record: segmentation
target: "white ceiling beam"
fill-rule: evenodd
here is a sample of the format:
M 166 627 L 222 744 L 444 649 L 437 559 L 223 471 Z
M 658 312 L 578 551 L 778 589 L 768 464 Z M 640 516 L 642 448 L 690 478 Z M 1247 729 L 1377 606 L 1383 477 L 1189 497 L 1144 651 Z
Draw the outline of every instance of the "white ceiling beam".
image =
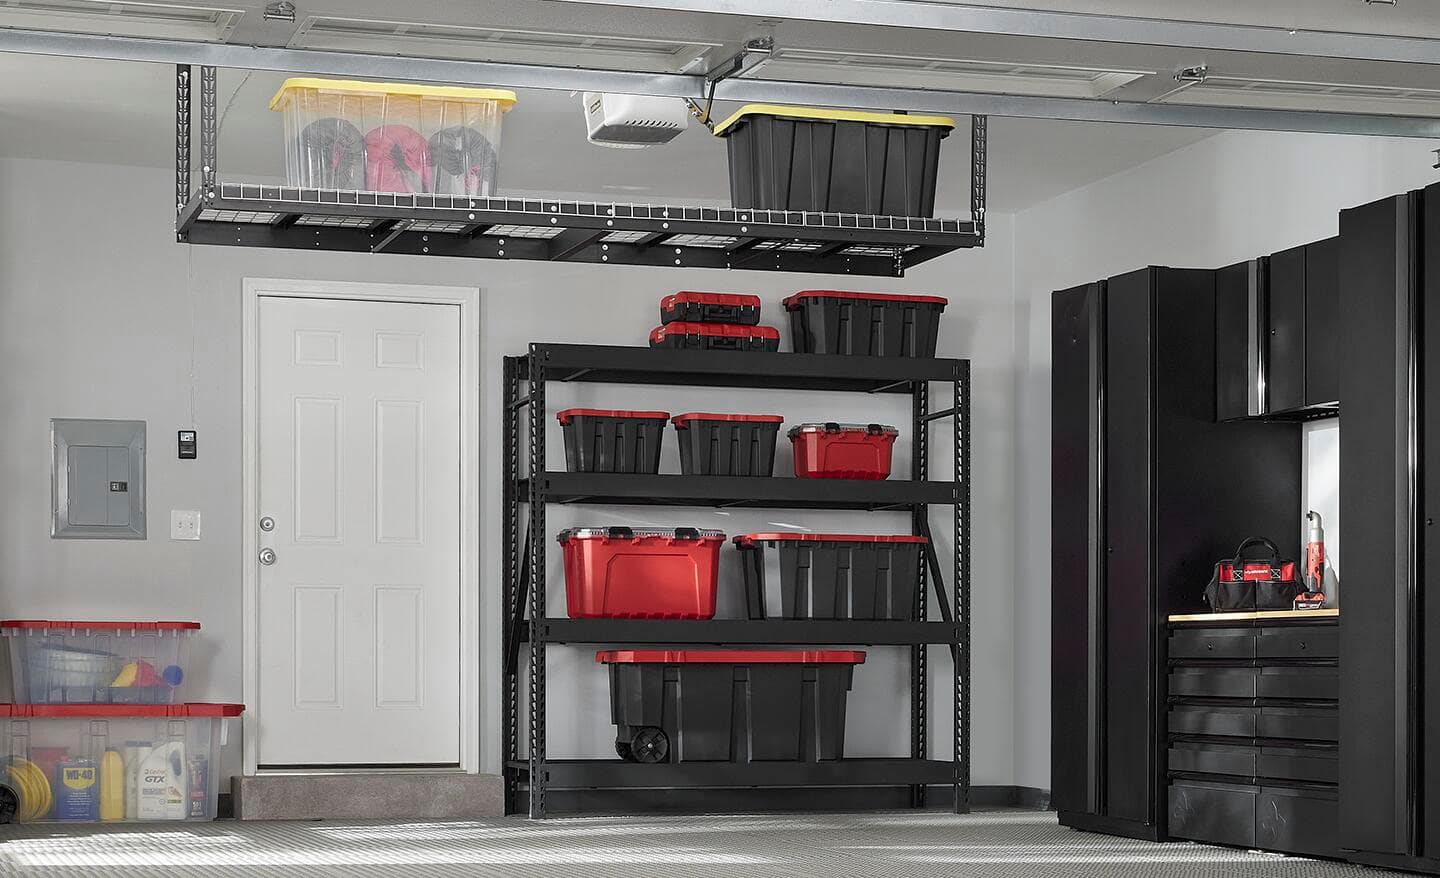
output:
M 1285 55 L 1312 56 L 1372 61 L 1440 64 L 1440 41 L 1426 38 L 1144 18 L 899 0 L 645 0 L 550 0 L 585 5 L 671 11 L 785 20 L 1102 42 Z
M 449 84 L 609 92 L 702 99 L 707 91 L 704 76 L 401 57 L 397 56 L 57 33 L 0 28 L 0 52 L 246 69 Z M 885 88 L 751 79 L 728 79 L 717 84 L 715 98 L 725 100 L 888 110 L 907 109 L 958 115 L 982 115 L 1226 129 L 1269 130 L 1358 135 L 1440 138 L 1440 118 L 1425 117 L 1162 104 L 1086 99 L 987 94 L 924 89 Z

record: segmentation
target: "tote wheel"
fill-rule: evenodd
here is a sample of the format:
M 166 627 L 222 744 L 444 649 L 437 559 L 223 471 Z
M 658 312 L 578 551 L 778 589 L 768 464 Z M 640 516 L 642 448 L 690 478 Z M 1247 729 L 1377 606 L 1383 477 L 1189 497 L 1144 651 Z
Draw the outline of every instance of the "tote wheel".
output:
M 669 744 L 668 737 L 662 729 L 655 727 L 641 727 L 634 732 L 628 745 L 633 761 L 644 763 L 661 763 L 668 761 L 669 751 Z
M 635 758 L 629 742 L 618 740 L 615 743 L 615 749 L 620 758 L 626 762 L 636 762 Z

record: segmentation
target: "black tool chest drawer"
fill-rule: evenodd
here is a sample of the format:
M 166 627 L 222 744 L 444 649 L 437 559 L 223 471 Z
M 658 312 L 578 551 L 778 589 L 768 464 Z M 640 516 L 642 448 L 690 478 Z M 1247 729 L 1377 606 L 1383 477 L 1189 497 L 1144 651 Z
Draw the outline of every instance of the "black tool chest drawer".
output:
M 1285 658 L 1301 660 L 1336 660 L 1339 654 L 1339 632 L 1336 626 L 1299 626 L 1288 628 L 1274 628 L 1260 629 L 1256 641 L 1256 658 Z
M 1171 659 L 1252 659 L 1256 657 L 1257 639 L 1254 630 L 1237 628 L 1225 629 L 1207 629 L 1183 629 L 1174 631 L 1169 638 L 1169 653 Z
M 1168 723 L 1169 835 L 1176 838 L 1318 856 L 1338 856 L 1338 622 L 1307 619 L 1302 623 L 1243 622 L 1172 626 L 1168 640 Z

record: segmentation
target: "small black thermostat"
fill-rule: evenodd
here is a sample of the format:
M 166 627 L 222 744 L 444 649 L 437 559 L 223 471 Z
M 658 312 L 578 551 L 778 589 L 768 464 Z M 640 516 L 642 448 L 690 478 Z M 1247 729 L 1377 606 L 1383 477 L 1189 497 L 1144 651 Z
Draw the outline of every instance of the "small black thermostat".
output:
M 190 430 L 180 430 L 178 433 L 178 459 L 197 459 L 197 435 L 196 431 Z

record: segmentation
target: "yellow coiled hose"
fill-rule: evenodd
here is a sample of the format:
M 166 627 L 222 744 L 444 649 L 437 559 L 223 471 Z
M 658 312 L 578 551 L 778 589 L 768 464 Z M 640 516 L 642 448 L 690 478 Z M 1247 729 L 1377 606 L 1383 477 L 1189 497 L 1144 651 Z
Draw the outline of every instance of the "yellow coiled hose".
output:
M 54 802 L 50 784 L 44 773 L 39 767 L 29 760 L 17 756 L 9 758 L 7 768 L 11 784 L 16 791 L 20 800 L 15 819 L 19 822 L 30 822 L 42 819 L 49 814 Z

